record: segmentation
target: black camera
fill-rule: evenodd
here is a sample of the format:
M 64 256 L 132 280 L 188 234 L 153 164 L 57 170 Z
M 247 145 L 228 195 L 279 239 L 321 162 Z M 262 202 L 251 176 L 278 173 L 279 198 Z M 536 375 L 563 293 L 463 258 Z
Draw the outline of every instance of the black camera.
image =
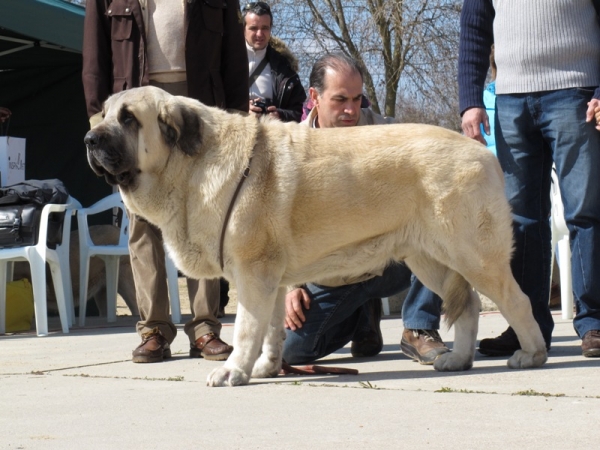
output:
M 268 107 L 273 105 L 273 103 L 271 99 L 266 99 L 262 100 L 255 100 L 253 103 L 254 106 L 261 108 L 262 112 L 262 114 L 266 114 L 268 112 L 267 109 Z

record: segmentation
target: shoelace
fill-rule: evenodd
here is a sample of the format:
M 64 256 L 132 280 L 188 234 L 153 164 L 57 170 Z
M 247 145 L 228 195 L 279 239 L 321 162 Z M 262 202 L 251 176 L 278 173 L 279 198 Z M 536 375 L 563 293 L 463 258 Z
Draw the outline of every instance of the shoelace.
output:
M 141 336 L 144 343 L 151 339 L 153 337 L 157 335 L 161 335 L 160 331 L 159 331 L 158 327 L 156 327 L 151 330 L 142 334 Z
M 417 339 L 420 335 L 424 336 L 423 339 L 428 342 L 442 342 L 442 340 L 439 334 L 436 330 L 413 330 L 413 334 Z

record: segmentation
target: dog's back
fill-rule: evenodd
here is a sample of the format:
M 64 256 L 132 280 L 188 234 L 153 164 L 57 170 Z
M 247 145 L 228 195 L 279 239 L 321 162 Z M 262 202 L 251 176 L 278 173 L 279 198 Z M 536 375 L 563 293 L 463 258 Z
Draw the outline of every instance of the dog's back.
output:
M 261 192 L 262 197 L 272 195 L 270 202 L 285 206 L 266 211 L 270 219 L 279 223 L 280 240 L 285 241 L 288 252 L 288 281 L 296 283 L 295 277 L 312 277 L 311 281 L 317 281 L 325 273 L 329 276 L 357 275 L 383 268 L 391 259 L 402 260 L 425 249 L 438 259 L 451 266 L 457 265 L 453 259 L 464 257 L 465 240 L 495 250 L 494 257 L 510 258 L 512 237 L 510 213 L 504 194 L 503 176 L 496 158 L 479 143 L 451 131 L 428 125 L 406 124 L 315 130 L 291 125 L 278 126 L 267 123 L 265 133 L 267 138 L 262 145 L 273 155 L 269 164 L 281 167 L 277 175 L 288 189 L 279 192 L 266 185 Z M 282 127 L 289 135 L 282 139 Z M 502 255 L 497 255 L 498 249 L 504 249 Z M 311 244 L 317 238 L 319 246 Z

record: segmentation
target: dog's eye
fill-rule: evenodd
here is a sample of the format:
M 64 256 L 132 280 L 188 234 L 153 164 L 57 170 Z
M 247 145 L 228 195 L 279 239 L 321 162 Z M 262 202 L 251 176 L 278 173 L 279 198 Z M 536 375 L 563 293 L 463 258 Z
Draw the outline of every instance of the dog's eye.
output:
M 120 121 L 125 125 L 136 123 L 137 121 L 134 115 L 130 112 L 126 110 L 122 110 L 120 116 Z

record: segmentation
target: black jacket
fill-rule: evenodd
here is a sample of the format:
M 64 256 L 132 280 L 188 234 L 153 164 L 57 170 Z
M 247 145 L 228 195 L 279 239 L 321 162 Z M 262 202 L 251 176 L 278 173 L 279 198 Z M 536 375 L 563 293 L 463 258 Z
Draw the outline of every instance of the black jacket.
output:
M 271 74 L 273 82 L 273 102 L 277 109 L 280 119 L 285 122 L 295 121 L 299 123 L 302 115 L 302 106 L 306 98 L 306 94 L 297 73 L 292 67 L 290 60 L 283 53 L 275 50 L 270 43 L 267 49 L 267 55 L 271 69 Z

